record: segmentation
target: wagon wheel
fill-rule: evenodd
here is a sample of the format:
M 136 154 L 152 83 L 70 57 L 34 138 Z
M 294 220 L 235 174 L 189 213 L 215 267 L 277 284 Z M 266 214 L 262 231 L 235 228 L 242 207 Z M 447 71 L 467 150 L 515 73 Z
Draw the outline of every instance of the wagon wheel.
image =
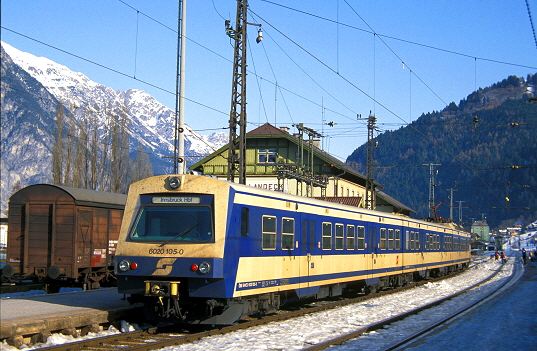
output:
M 91 279 L 90 280 L 90 275 L 86 274 L 85 274 L 83 278 L 82 286 L 83 290 L 90 290 L 97 289 L 101 286 L 100 285 L 99 281 L 95 281 Z
M 61 285 L 56 283 L 48 283 L 44 284 L 44 291 L 48 294 L 58 293 L 60 291 Z

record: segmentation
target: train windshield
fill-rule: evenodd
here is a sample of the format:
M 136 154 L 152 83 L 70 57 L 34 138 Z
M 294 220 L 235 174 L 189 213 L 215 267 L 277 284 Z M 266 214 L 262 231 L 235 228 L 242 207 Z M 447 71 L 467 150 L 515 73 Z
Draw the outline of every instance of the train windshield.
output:
M 137 241 L 163 241 L 167 242 L 182 241 L 198 241 L 208 242 L 213 240 L 212 219 L 211 212 L 209 207 L 195 206 L 191 207 L 181 206 L 148 206 L 141 209 L 134 226 L 131 230 L 130 239 Z

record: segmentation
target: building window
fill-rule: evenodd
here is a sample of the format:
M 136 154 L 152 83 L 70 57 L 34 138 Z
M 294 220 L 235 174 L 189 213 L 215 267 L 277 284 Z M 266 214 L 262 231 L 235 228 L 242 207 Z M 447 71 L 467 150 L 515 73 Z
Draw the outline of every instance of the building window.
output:
M 262 249 L 276 249 L 276 216 L 265 216 L 264 214 L 262 221 Z
M 292 250 L 294 247 L 294 219 L 292 218 L 282 218 L 282 249 L 288 250 Z
M 262 148 L 258 149 L 258 163 L 276 163 L 277 157 L 276 148 Z

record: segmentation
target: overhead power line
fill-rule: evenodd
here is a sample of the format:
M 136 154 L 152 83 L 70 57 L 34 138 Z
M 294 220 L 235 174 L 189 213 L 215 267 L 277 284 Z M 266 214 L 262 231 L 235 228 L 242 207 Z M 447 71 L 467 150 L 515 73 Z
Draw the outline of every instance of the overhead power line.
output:
M 420 46 L 431 49 L 448 53 L 473 59 L 513 66 L 532 69 L 537 69 L 537 67 L 530 66 L 509 62 L 486 58 L 455 51 L 441 48 L 430 45 L 420 43 L 413 41 L 391 36 L 371 31 L 334 20 L 314 14 L 270 1 L 268 0 L 262 0 L 262 1 L 297 12 L 302 13 L 306 15 L 318 18 L 326 21 L 336 23 L 343 26 L 353 29 L 385 38 L 403 42 L 414 45 Z

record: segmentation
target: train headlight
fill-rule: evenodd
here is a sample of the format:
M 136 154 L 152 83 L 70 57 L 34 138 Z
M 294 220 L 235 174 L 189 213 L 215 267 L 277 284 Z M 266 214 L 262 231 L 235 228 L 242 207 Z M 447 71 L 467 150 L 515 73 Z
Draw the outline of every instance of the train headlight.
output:
M 118 269 L 122 272 L 126 272 L 128 271 L 131 264 L 128 260 L 122 260 L 119 262 Z
M 178 189 L 180 187 L 181 183 L 180 179 L 177 177 L 171 177 L 169 180 L 169 185 L 171 189 Z
M 198 271 L 203 274 L 205 274 L 209 273 L 210 269 L 211 268 L 209 263 L 204 261 L 205 262 L 200 263 L 199 266 Z

